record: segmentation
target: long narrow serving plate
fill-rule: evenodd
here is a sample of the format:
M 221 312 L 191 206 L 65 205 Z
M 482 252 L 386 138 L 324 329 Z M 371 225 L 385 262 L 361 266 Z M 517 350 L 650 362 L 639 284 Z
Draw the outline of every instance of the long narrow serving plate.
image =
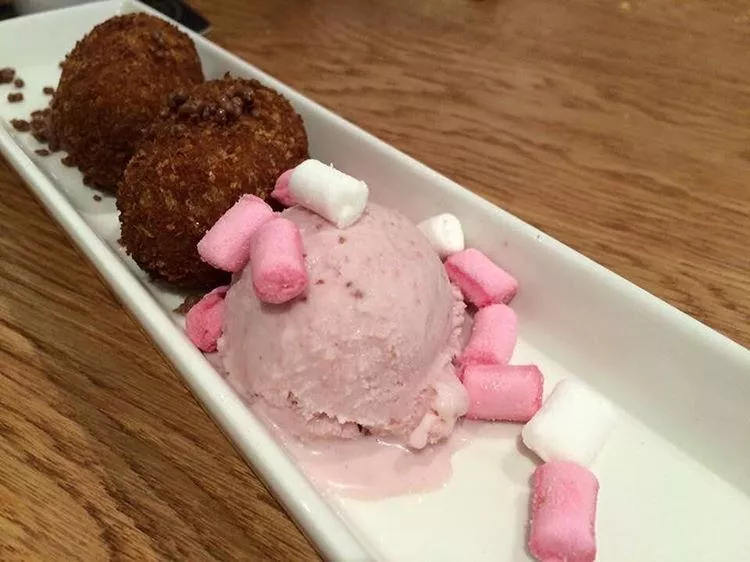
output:
M 594 469 L 602 485 L 598 518 L 600 561 L 742 560 L 750 548 L 750 352 L 349 123 L 205 39 L 188 31 L 197 47 L 207 78 L 219 77 L 226 71 L 261 80 L 289 97 L 306 122 L 312 155 L 369 182 L 374 200 L 402 211 L 415 221 L 444 210 L 456 214 L 464 223 L 468 239 L 519 278 L 522 292 L 513 303 L 520 320 L 521 339 L 515 360 L 538 363 L 547 377 L 547 390 L 563 376 L 582 379 L 618 406 L 621 418 Z M 528 479 L 535 464 L 517 448 L 518 426 L 488 426 L 453 457 L 453 476 L 442 490 L 375 501 L 351 500 L 317 490 L 263 426 L 184 336 L 179 320 L 171 312 L 182 296 L 151 283 L 118 246 L 119 229 L 114 199 L 104 193 L 97 203 L 77 172 L 61 165 L 59 154 L 44 158 L 33 153 L 38 146 L 30 135 L 16 133 L 7 124 L 12 117 L 24 117 L 48 101 L 27 86 L 24 104 L 0 103 L 0 148 L 52 215 L 61 224 L 184 377 L 187 384 L 324 555 L 336 560 L 525 560 Z M 89 28 L 119 12 L 151 11 L 137 2 L 106 1 L 0 22 L 0 62 L 19 68 L 29 85 L 56 84 L 59 74 L 58 61 Z M 34 49 L 17 49 L 29 37 L 35 38 Z

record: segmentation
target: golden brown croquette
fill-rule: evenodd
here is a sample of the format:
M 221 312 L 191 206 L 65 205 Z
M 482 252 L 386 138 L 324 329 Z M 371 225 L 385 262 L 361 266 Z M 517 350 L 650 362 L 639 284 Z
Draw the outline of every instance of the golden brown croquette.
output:
M 209 288 L 228 280 L 228 275 L 212 268 L 198 257 L 196 245 L 208 229 L 243 194 L 250 193 L 266 199 L 273 188 L 276 178 L 308 157 L 307 137 L 301 118 L 283 96 L 255 81 L 226 77 L 201 84 L 187 91 L 175 93 L 157 121 L 143 139 L 126 169 L 117 194 L 121 225 L 121 242 L 136 262 L 154 277 L 183 286 Z
M 71 158 L 83 173 L 85 183 L 107 190 L 114 191 L 145 127 L 151 124 L 172 92 L 203 81 L 200 61 L 191 39 L 172 25 L 156 17 L 140 13 L 114 17 L 93 28 L 70 52 L 62 65 L 62 75 L 51 104 L 49 135 L 51 144 L 58 144 L 70 154 Z

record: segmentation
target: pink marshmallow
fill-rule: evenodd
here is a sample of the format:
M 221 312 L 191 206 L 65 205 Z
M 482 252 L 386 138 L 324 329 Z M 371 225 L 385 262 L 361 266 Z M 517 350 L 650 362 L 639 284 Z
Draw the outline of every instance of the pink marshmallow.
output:
M 599 484 L 595 476 L 587 469 L 574 463 L 561 461 L 552 461 L 539 466 L 533 475 L 533 493 L 531 503 L 531 511 L 529 548 L 533 556 L 541 562 L 592 562 L 596 557 L 595 528 L 596 507 Z
M 543 375 L 535 365 L 514 366 L 502 365 L 471 365 L 463 372 L 463 382 L 469 397 L 469 407 L 466 418 L 493 421 L 528 422 L 541 407 L 543 390 Z
M 284 206 L 289 207 L 296 205 L 294 198 L 289 188 L 290 179 L 294 169 L 289 169 L 280 175 L 276 182 L 274 189 L 271 194 L 271 196 Z
M 191 342 L 203 352 L 212 352 L 217 350 L 217 341 L 223 331 L 223 320 L 225 305 L 224 298 L 229 286 L 220 286 L 207 294 L 187 312 L 185 320 L 185 327 L 187 335 Z
M 483 364 L 503 365 L 508 363 L 513 353 L 517 340 L 517 320 L 515 312 L 505 304 L 494 304 L 478 310 L 475 316 L 470 339 L 459 360 L 460 365 L 465 368 L 470 365 Z
M 249 258 L 251 238 L 259 227 L 273 218 L 274 213 L 270 206 L 261 199 L 252 195 L 243 195 L 207 232 L 197 245 L 198 252 L 202 259 L 213 267 L 230 272 L 236 272 L 240 270 L 246 265 Z
M 481 308 L 491 304 L 508 303 L 513 299 L 518 289 L 517 281 L 477 249 L 469 248 L 450 255 L 445 262 L 446 271 L 450 280 L 459 286 L 464 296 L 468 301 Z
M 295 298 L 304 292 L 309 282 L 304 258 L 301 234 L 297 226 L 286 218 L 276 218 L 261 227 L 251 241 L 250 264 L 254 289 L 259 299 L 267 303 L 280 304 Z

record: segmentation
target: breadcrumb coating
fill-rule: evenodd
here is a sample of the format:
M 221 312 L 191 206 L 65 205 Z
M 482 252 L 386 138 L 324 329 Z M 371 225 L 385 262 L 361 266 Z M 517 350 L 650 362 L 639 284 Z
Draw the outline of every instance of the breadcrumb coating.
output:
M 51 103 L 49 135 L 65 150 L 83 173 L 85 183 L 114 192 L 145 127 L 151 124 L 171 93 L 203 81 L 201 66 L 195 47 L 189 37 L 162 19 L 140 13 L 113 17 L 98 25 L 78 42 L 62 64 L 62 75 Z
M 249 193 L 267 199 L 279 174 L 308 158 L 307 137 L 302 120 L 285 97 L 256 81 L 226 77 L 198 85 L 189 90 L 176 92 L 140 143 L 124 174 L 117 196 L 121 225 L 121 242 L 139 266 L 155 278 L 186 287 L 210 288 L 228 280 L 228 274 L 214 269 L 200 259 L 196 249 L 197 243 L 218 218 L 244 194 Z

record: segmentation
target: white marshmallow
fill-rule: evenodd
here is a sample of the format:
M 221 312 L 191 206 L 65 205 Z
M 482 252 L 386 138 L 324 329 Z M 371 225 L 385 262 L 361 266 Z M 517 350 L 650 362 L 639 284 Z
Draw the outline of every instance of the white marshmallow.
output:
M 460 221 L 457 217 L 449 213 L 445 213 L 431 217 L 421 222 L 417 226 L 427 238 L 435 251 L 439 254 L 441 258 L 445 258 L 455 253 L 464 249 L 464 235 Z
M 369 190 L 366 184 L 317 160 L 309 159 L 294 168 L 289 180 L 288 189 L 296 203 L 318 214 L 335 225 L 339 228 L 345 228 L 357 221 L 364 211 L 369 195 Z
M 424 417 L 408 438 L 408 443 L 409 447 L 419 450 L 424 448 L 429 442 L 431 431 L 434 427 L 440 423 L 440 418 L 435 414 L 429 411 Z
M 466 414 L 469 408 L 469 398 L 465 389 L 459 380 L 454 377 L 454 382 L 436 382 L 434 386 L 436 394 L 432 407 L 436 414 L 443 420 L 452 424 L 457 418 Z
M 455 376 L 435 383 L 435 396 L 431 405 L 433 410 L 425 414 L 420 422 L 410 435 L 407 441 L 408 446 L 414 449 L 422 449 L 429 443 L 433 443 L 448 437 L 451 433 L 458 418 L 466 414 L 469 407 L 469 400 L 468 395 L 461 382 Z
M 522 429 L 522 438 L 526 446 L 545 461 L 569 461 L 589 467 L 602 447 L 615 421 L 615 412 L 611 404 L 586 386 L 572 379 L 565 379 L 557 384 L 541 408 Z

